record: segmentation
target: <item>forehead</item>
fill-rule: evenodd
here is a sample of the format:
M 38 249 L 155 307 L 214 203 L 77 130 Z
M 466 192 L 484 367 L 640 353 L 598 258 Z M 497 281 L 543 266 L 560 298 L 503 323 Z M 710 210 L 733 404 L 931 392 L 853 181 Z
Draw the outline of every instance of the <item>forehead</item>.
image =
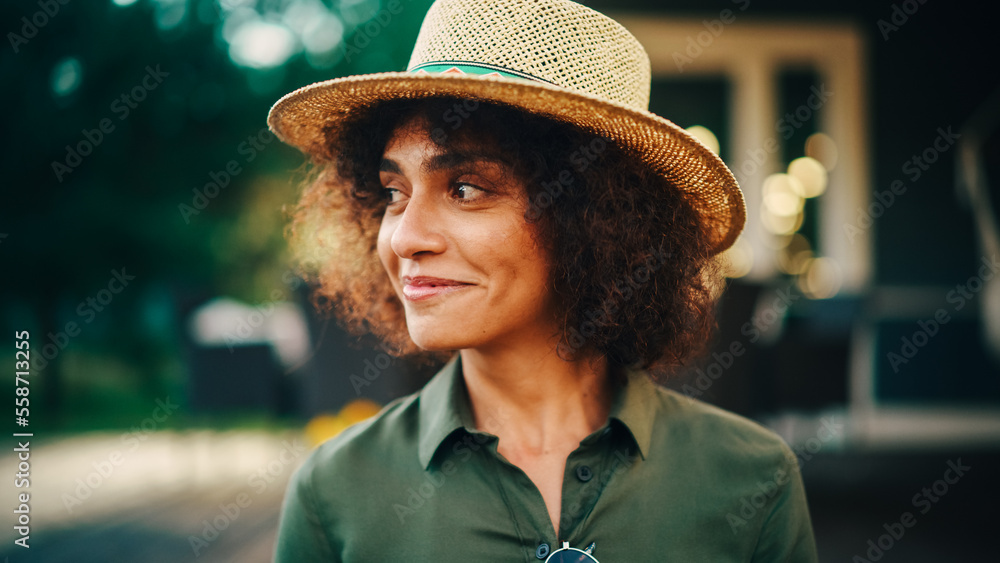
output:
M 458 138 L 450 136 L 423 116 L 414 116 L 403 121 L 391 131 L 380 164 L 381 171 L 399 172 L 399 166 L 402 161 L 419 162 L 425 171 L 430 171 L 461 167 L 472 164 L 511 171 L 513 164 L 503 157 L 503 152 L 498 144 L 490 135 L 476 134 L 475 124 L 468 124 L 470 137 Z
M 426 155 L 431 156 L 442 152 L 442 148 L 435 144 L 430 137 L 426 121 L 418 118 L 411 118 L 392 129 L 388 136 L 383 153 L 383 160 L 388 159 L 396 160 L 401 157 L 411 158 L 415 156 Z

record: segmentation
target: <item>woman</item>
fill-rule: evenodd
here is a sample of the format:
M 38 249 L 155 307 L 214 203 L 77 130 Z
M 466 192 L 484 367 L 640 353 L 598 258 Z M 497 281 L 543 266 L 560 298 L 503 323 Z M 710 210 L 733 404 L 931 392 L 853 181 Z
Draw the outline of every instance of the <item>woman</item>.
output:
M 275 104 L 268 121 L 280 139 L 311 154 L 320 167 L 292 217 L 292 243 L 306 261 L 317 263 L 318 294 L 356 334 L 372 334 L 397 355 L 433 355 L 450 360 L 422 391 L 389 404 L 380 414 L 320 446 L 292 479 L 283 509 L 277 547 L 277 561 L 814 561 L 817 557 L 796 458 L 777 436 L 746 420 L 654 385 L 647 372 L 688 361 L 709 339 L 716 274 L 712 257 L 732 244 L 745 222 L 742 197 L 731 174 L 717 157 L 670 122 L 648 113 L 649 62 L 635 38 L 609 18 L 566 0 L 437 1 L 425 20 L 407 73 L 387 73 L 334 80 L 297 90 Z

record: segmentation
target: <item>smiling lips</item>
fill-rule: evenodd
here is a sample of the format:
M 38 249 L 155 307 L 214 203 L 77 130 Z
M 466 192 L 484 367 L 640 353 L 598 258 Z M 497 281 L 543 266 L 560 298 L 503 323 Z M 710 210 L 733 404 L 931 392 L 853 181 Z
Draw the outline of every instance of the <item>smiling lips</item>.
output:
M 412 301 L 420 301 L 430 299 L 437 296 L 455 291 L 472 285 L 454 280 L 421 276 L 415 277 L 404 276 L 402 279 L 403 287 L 403 293 L 407 300 Z

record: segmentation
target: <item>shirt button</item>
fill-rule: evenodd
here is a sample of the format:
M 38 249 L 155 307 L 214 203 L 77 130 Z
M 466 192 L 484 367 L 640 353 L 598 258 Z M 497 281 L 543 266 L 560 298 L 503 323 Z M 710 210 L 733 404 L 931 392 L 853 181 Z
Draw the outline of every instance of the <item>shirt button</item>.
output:
M 593 476 L 592 470 L 589 466 L 585 465 L 581 465 L 576 467 L 576 474 L 578 478 L 581 482 L 586 482 L 590 480 Z
M 546 543 L 542 543 L 537 546 L 535 554 L 536 558 L 541 560 L 546 558 L 549 555 L 550 549 L 549 545 Z

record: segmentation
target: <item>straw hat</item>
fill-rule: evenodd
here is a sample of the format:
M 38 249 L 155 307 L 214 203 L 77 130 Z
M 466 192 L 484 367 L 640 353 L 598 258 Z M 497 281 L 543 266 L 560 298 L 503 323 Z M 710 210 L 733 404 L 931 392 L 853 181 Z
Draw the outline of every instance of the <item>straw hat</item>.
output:
M 325 153 L 326 131 L 344 118 L 386 100 L 451 96 L 507 105 L 574 125 L 616 142 L 684 192 L 700 215 L 717 253 L 731 246 L 744 226 L 746 213 L 740 186 L 721 159 L 679 126 L 648 111 L 650 72 L 649 57 L 636 38 L 615 21 L 595 11 L 567 0 L 437 0 L 430 8 L 421 27 L 407 70 L 345 77 L 312 84 L 284 96 L 272 108 L 267 120 L 272 131 L 284 142 L 314 156 Z

